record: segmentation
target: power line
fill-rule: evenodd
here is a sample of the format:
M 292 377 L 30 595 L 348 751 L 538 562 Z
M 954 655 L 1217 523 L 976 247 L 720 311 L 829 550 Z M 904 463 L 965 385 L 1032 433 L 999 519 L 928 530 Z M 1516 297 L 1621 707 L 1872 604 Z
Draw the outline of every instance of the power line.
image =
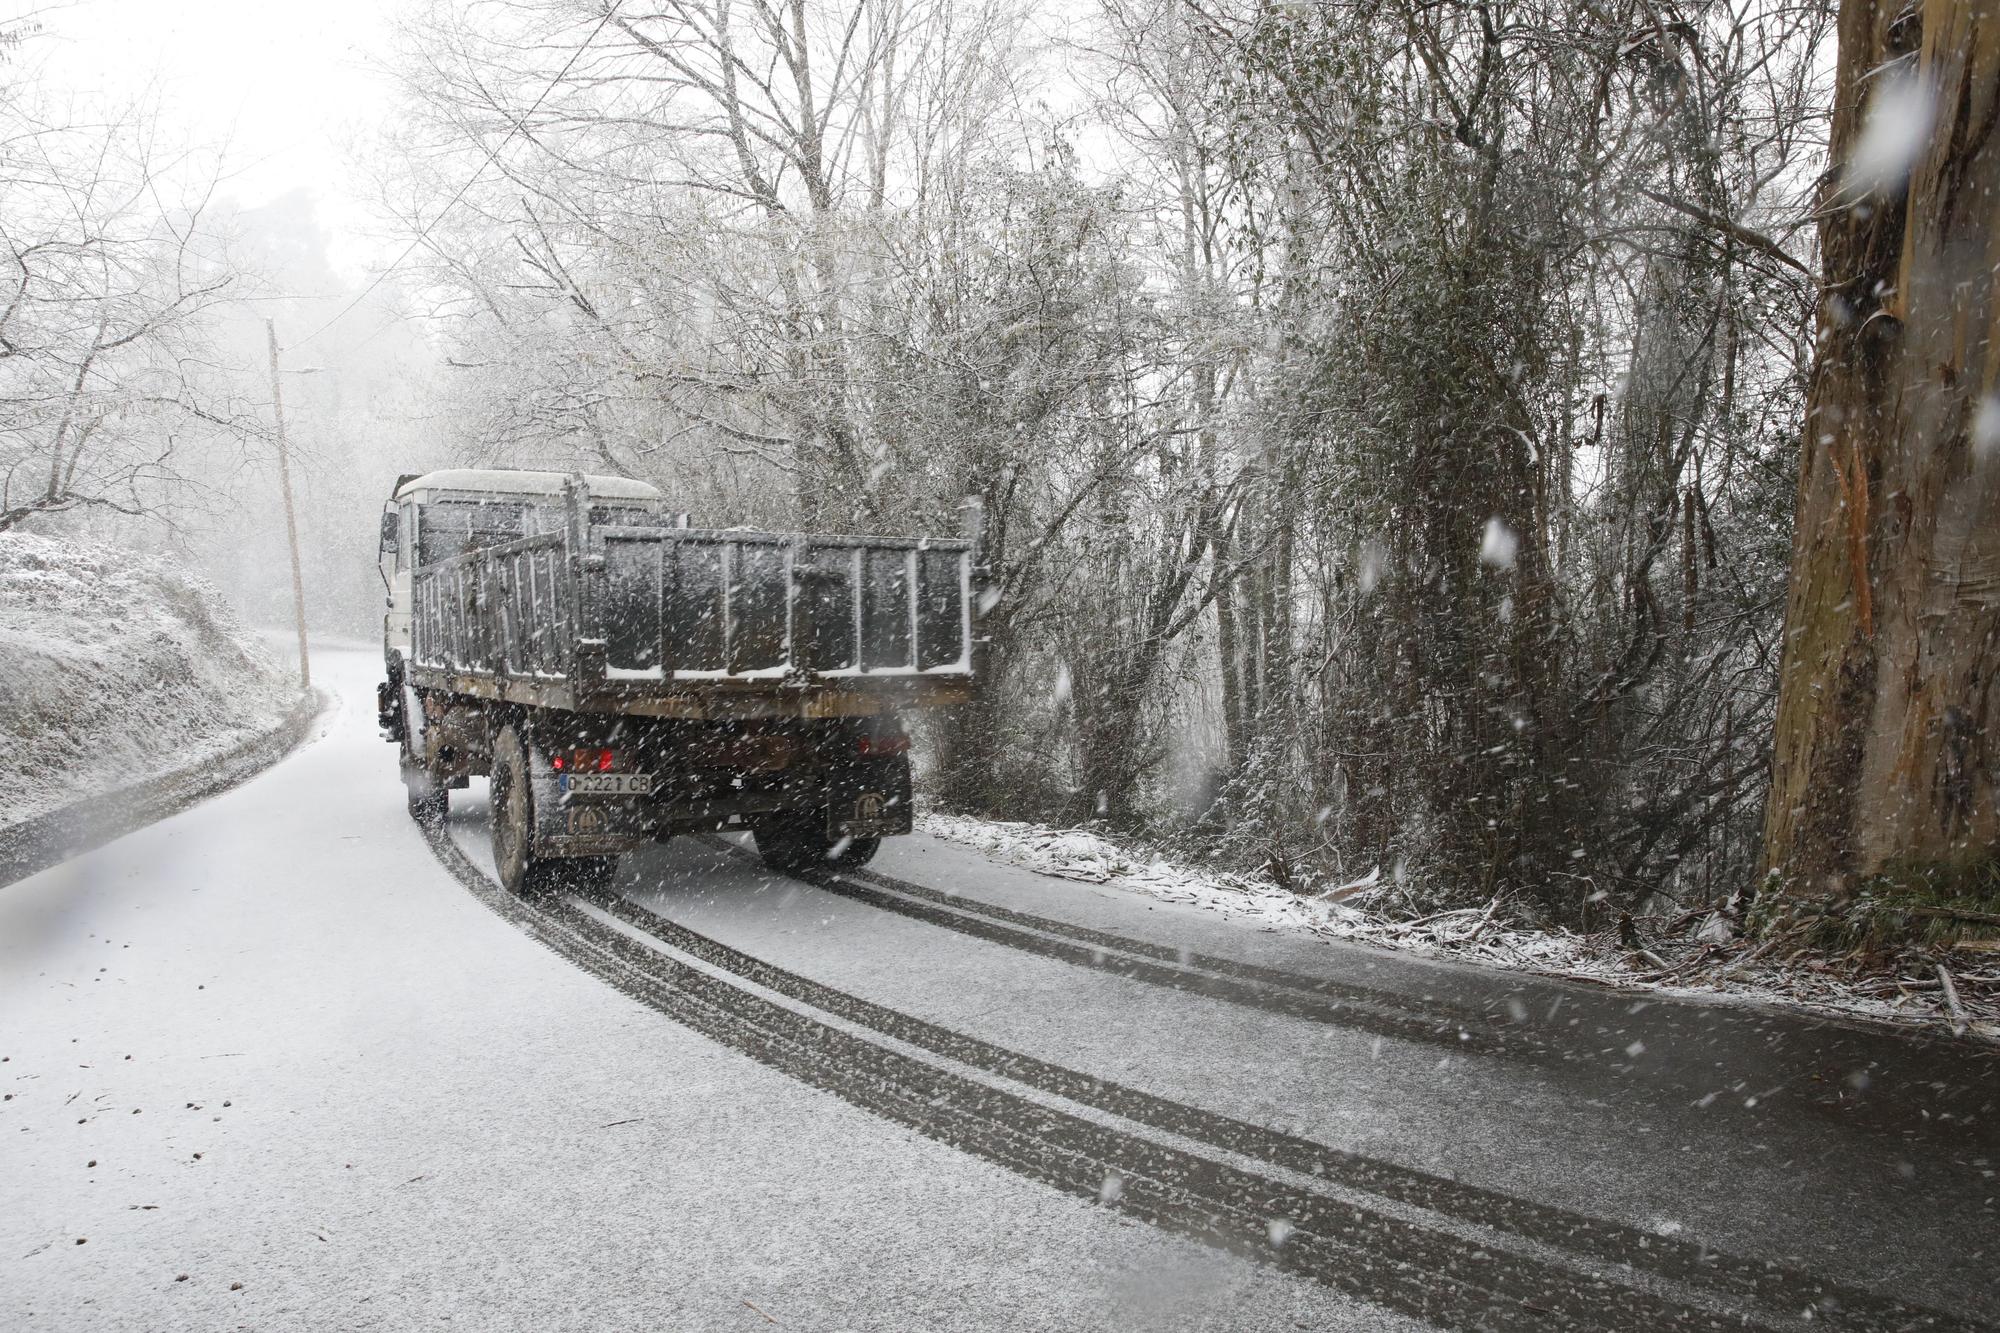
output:
M 494 164 L 511 140 L 567 75 L 602 30 L 622 7 L 623 0 L 614 0 L 596 26 L 522 116 L 514 119 L 507 133 L 476 171 L 429 223 L 424 225 L 408 247 L 364 289 L 330 319 L 286 349 L 293 350 L 307 343 L 343 318 L 370 295 L 426 241 L 430 233 L 483 177 L 488 166 Z

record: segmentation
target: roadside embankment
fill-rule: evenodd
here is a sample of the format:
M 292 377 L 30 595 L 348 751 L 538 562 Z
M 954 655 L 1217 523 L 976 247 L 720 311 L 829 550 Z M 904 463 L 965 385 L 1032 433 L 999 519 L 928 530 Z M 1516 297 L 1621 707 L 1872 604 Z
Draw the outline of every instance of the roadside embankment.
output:
M 0 536 L 0 884 L 27 866 L 120 831 L 254 772 L 297 742 L 317 710 L 317 701 L 301 699 L 287 672 L 208 583 L 163 559 L 104 544 L 11 533 Z

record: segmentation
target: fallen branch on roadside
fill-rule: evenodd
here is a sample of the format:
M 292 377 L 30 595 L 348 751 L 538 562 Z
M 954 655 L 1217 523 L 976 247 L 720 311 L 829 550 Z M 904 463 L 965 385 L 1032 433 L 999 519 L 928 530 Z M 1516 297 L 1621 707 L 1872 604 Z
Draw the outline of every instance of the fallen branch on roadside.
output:
M 1936 969 L 1944 998 L 1951 1016 L 1951 1024 L 1954 1035 L 1963 1035 L 1970 1025 L 1951 974 L 1943 964 L 1937 964 Z
M 1901 909 L 1912 915 L 1936 919 L 1952 919 L 2000 925 L 2000 913 L 1994 913 L 1954 907 L 1912 906 Z

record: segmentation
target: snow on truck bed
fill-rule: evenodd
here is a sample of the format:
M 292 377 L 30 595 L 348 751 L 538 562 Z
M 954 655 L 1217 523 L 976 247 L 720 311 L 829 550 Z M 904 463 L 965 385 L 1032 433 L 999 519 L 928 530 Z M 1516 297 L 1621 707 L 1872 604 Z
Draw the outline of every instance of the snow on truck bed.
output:
M 212 756 L 273 727 L 294 701 L 288 675 L 244 626 L 212 586 L 156 557 L 102 544 L 10 533 L 0 535 L 0 828 L 105 790 L 115 789 Z

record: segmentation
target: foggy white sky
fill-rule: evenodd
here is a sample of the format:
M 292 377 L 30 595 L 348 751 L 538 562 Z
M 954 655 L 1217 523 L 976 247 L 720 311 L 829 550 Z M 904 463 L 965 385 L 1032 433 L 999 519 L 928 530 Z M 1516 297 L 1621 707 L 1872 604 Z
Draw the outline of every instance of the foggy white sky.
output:
M 44 31 L 23 54 L 49 91 L 101 94 L 125 102 L 156 86 L 167 113 L 169 138 L 190 143 L 228 145 L 229 194 L 244 207 L 255 207 L 296 188 L 313 190 L 320 220 L 333 237 L 333 259 L 347 281 L 358 285 L 392 247 L 373 237 L 370 214 L 349 188 L 342 148 L 352 137 L 376 125 L 388 104 L 388 85 L 370 69 L 385 49 L 395 0 L 338 0 L 330 4 L 294 0 L 86 0 L 49 7 L 26 0 L 0 0 L 0 16 L 37 15 Z

